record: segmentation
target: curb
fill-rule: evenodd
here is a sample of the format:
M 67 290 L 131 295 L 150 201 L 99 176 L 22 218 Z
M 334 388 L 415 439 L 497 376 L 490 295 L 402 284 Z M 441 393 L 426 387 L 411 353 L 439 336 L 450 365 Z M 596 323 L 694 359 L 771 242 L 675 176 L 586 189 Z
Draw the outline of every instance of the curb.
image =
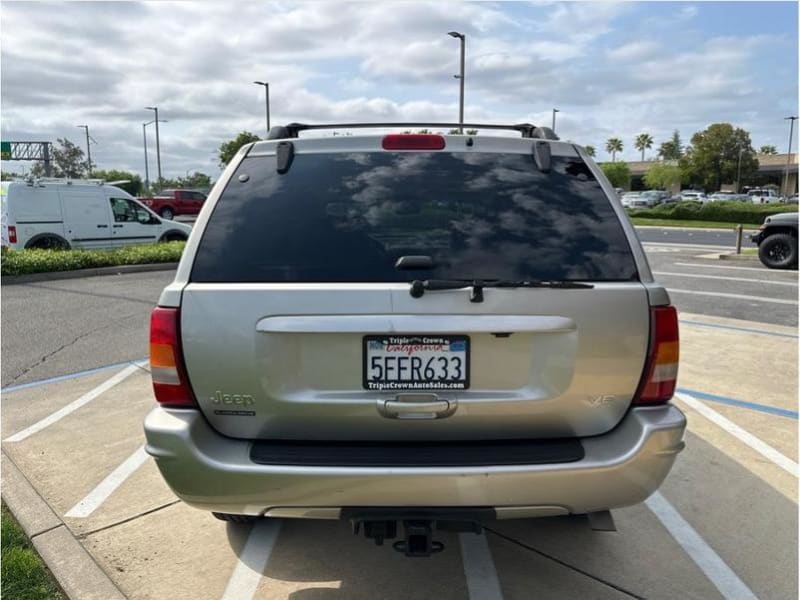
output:
M 154 263 L 135 265 L 124 265 L 56 272 L 37 273 L 13 276 L 3 276 L 0 280 L 1 285 L 11 285 L 63 279 L 71 279 L 98 276 L 119 275 L 143 272 L 175 270 L 179 263 L 174 261 L 169 263 Z
M 126 600 L 125 596 L 80 543 L 47 503 L 37 492 L 8 455 L 3 450 L 2 455 L 3 489 L 2 498 L 47 566 L 67 598 L 74 600 Z

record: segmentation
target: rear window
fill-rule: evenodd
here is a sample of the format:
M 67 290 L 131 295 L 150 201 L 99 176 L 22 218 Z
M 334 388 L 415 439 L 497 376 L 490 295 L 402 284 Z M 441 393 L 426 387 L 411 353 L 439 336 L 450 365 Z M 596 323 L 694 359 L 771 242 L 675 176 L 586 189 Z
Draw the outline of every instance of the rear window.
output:
M 392 282 L 426 278 L 455 278 L 619 281 L 637 278 L 635 263 L 623 229 L 602 189 L 581 158 L 554 157 L 550 173 L 540 173 L 530 155 L 461 153 L 383 153 L 298 154 L 287 174 L 277 174 L 275 156 L 250 157 L 241 163 L 215 207 L 201 239 L 191 274 L 193 282 Z M 434 269 L 422 271 L 398 271 L 394 267 L 399 256 L 426 255 L 433 259 Z

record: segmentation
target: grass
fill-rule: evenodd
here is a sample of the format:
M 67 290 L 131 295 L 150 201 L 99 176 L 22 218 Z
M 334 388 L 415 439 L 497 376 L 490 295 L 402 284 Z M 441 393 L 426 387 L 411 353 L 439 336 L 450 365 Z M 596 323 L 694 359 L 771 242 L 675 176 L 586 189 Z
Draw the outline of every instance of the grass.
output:
M 41 559 L 33 549 L 29 541 L 18 524 L 3 503 L 2 510 L 2 554 L 1 559 L 2 565 L 0 593 L 2 597 L 15 600 L 64 600 L 64 596 Z
M 0 263 L 0 275 L 19 275 L 46 272 L 56 272 L 80 269 L 154 263 L 175 262 L 179 260 L 185 245 L 183 241 L 144 245 L 128 246 L 111 250 L 53 250 L 33 249 L 16 251 L 10 250 L 4 251 Z
M 702 221 L 688 220 L 647 218 L 639 217 L 629 217 L 634 225 L 664 227 L 706 228 L 731 230 L 736 228 L 736 223 L 717 221 Z M 753 230 L 758 229 L 756 225 L 744 223 L 743 228 L 747 230 Z

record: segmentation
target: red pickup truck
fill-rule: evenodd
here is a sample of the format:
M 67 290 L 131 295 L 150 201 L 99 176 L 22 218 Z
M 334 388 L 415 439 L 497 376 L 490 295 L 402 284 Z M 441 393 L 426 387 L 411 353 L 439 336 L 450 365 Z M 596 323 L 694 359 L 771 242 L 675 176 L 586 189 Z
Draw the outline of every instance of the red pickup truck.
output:
M 167 220 L 171 220 L 178 215 L 194 215 L 198 214 L 207 196 L 199 191 L 189 190 L 173 189 L 175 190 L 162 190 L 157 196 L 150 198 L 139 198 L 139 201 L 158 214 L 163 218 Z

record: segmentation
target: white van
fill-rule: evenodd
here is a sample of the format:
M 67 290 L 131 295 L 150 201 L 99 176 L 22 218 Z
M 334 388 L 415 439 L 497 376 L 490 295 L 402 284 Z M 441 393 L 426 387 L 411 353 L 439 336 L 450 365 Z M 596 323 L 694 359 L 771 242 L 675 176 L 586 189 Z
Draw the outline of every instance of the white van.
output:
M 0 182 L 0 211 L 2 218 L 2 245 L 13 249 L 36 248 L 113 248 L 127 245 L 187 239 L 192 227 L 188 225 L 162 219 L 125 191 L 99 180 L 86 180 L 45 179 L 39 180 Z
M 748 195 L 753 204 L 767 204 L 783 202 L 783 200 L 774 189 L 768 188 L 762 189 L 753 189 L 749 190 Z

